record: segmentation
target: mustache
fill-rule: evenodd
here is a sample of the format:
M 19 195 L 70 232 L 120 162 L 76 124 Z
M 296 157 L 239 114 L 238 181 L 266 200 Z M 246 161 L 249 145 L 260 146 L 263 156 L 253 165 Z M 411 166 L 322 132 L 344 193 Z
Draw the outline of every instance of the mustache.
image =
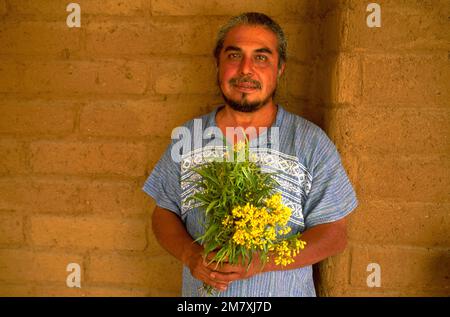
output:
M 261 89 L 261 84 L 259 81 L 246 77 L 242 77 L 238 78 L 233 78 L 229 80 L 229 84 L 236 86 L 237 85 L 244 83 L 249 83 L 254 86 L 258 89 Z

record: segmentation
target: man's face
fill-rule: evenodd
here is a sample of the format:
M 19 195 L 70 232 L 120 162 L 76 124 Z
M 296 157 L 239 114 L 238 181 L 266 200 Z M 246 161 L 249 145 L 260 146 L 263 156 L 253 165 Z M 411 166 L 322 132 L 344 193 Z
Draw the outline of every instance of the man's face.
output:
M 226 103 L 236 110 L 243 112 L 252 112 L 260 108 L 272 100 L 277 84 L 277 79 L 282 73 L 284 69 L 284 64 L 278 70 L 278 63 L 279 57 L 277 49 L 277 39 L 275 34 L 267 28 L 260 26 L 241 25 L 230 30 L 226 36 L 223 47 L 220 53 L 219 60 L 218 80 L 221 91 Z

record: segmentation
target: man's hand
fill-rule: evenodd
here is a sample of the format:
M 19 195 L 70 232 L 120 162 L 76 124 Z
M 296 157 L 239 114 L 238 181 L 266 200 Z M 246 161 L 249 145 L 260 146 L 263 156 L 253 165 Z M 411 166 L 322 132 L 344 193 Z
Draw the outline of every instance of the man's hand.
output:
M 153 232 L 161 245 L 190 269 L 191 273 L 194 277 L 221 291 L 227 290 L 228 282 L 220 279 L 211 277 L 212 270 L 208 266 L 206 261 L 203 256 L 203 247 L 196 243 L 188 233 L 183 223 L 179 217 L 172 212 L 157 206 L 153 213 L 152 220 Z
M 185 262 L 189 268 L 192 276 L 215 288 L 220 291 L 225 291 L 228 287 L 229 281 L 226 277 L 225 280 L 221 275 L 219 276 L 214 275 L 214 270 L 216 267 L 215 263 L 208 264 L 209 261 L 204 257 L 203 252 L 203 247 L 196 243 L 193 243 L 191 248 L 187 250 L 184 256 Z
M 303 250 L 295 257 L 294 262 L 285 266 L 276 265 L 272 256 L 269 255 L 269 261 L 263 266 L 259 256 L 254 256 L 249 266 L 245 265 L 238 265 L 224 264 L 218 267 L 215 262 L 207 266 L 213 271 L 210 275 L 212 279 L 216 279 L 225 282 L 231 282 L 237 280 L 249 278 L 259 273 L 280 270 L 287 270 L 294 269 L 317 263 L 328 257 L 343 251 L 346 245 L 346 219 L 344 218 L 334 222 L 318 225 L 307 230 L 302 234 L 301 239 L 308 243 L 305 249 Z M 209 254 L 208 258 L 213 258 Z
M 238 280 L 247 279 L 253 276 L 262 272 L 264 267 L 258 255 L 254 255 L 252 261 L 248 264 L 241 264 L 240 260 L 237 262 L 240 264 L 234 264 L 226 263 L 218 264 L 214 262 L 208 265 L 208 267 L 211 271 L 210 276 L 213 280 L 217 280 L 229 283 Z M 210 253 L 207 258 L 207 262 L 209 263 L 213 257 L 215 253 Z

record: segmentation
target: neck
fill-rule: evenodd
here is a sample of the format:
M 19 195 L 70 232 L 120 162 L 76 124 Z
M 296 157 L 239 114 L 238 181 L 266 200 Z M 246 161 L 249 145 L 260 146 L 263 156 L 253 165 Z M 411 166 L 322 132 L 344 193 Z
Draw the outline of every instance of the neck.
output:
M 271 126 L 275 120 L 277 112 L 277 107 L 272 100 L 259 109 L 253 112 L 248 112 L 250 113 L 236 111 L 226 104 L 224 108 L 219 111 L 216 116 L 216 121 L 219 127 L 241 127 L 245 129 L 249 127 L 262 128 L 267 128 Z

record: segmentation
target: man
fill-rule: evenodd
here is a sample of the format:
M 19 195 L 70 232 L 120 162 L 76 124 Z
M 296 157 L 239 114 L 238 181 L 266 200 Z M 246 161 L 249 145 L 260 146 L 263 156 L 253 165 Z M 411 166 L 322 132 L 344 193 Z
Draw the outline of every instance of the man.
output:
M 278 79 L 284 73 L 286 58 L 286 42 L 282 29 L 268 16 L 258 13 L 246 13 L 231 19 L 220 31 L 214 53 L 218 69 L 218 83 L 226 104 L 201 117 L 202 129 L 218 127 L 225 136 L 227 127 L 256 128 L 266 130 L 250 141 L 250 147 L 266 132 L 277 129 L 280 137 L 276 149 L 271 148 L 272 140 L 267 141 L 267 149 L 262 150 L 262 163 L 276 172 L 284 203 L 293 210 L 289 223 L 293 233 L 302 232 L 302 239 L 307 242 L 306 248 L 299 253 L 294 262 L 285 267 L 279 266 L 270 261 L 262 269 L 258 256 L 254 258 L 249 267 L 229 264 L 217 267 L 204 259 L 202 246 L 193 241 L 202 234 L 204 216 L 202 211 L 186 201 L 195 191 L 187 181 L 193 174 L 190 168 L 195 164 L 201 164 L 212 152 L 204 147 L 208 140 L 201 140 L 201 147 L 182 151 L 181 161 L 174 160 L 173 155 L 178 152 L 173 141 L 145 183 L 143 190 L 155 199 L 157 206 L 153 214 L 153 229 L 156 237 L 161 245 L 184 264 L 182 295 L 187 296 L 200 296 L 203 282 L 219 290 L 221 296 L 316 296 L 312 275 L 312 265 L 344 250 L 346 243 L 346 217 L 357 205 L 355 194 L 343 168 L 336 148 L 323 131 L 312 123 L 285 110 L 273 101 Z M 194 122 L 190 121 L 184 125 L 190 131 L 194 131 Z M 275 152 L 278 160 L 270 159 Z

